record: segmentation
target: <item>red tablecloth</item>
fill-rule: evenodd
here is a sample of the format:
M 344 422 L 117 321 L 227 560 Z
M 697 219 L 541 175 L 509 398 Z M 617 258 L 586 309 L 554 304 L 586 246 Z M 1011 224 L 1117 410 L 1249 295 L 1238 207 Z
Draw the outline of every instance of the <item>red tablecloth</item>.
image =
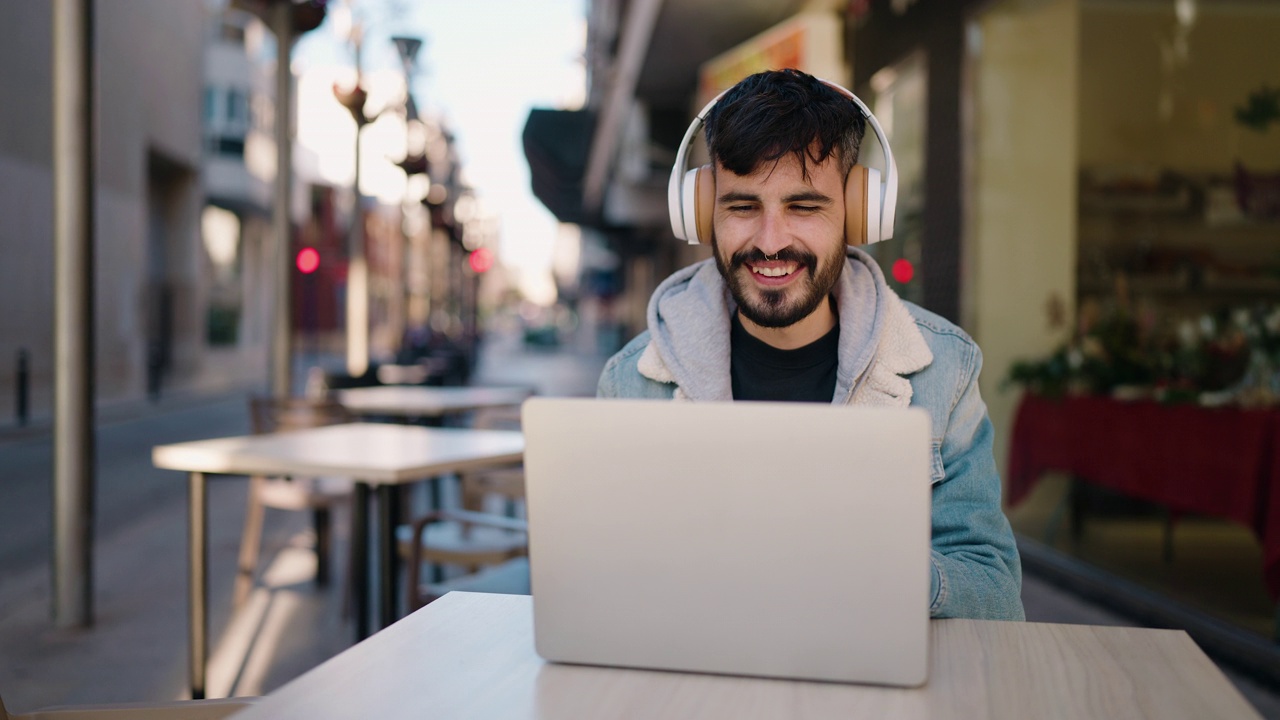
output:
M 1183 512 L 1192 512 L 1232 519 L 1253 528 L 1264 545 L 1266 578 L 1273 597 L 1280 597 L 1280 492 L 1270 492 L 1280 479 L 1280 412 L 1273 410 L 1250 410 L 1118 401 L 1101 397 L 1046 398 L 1025 394 L 1015 415 L 1008 472 L 1010 504 L 1020 503 L 1045 471 L 1065 471 L 1083 480 Z

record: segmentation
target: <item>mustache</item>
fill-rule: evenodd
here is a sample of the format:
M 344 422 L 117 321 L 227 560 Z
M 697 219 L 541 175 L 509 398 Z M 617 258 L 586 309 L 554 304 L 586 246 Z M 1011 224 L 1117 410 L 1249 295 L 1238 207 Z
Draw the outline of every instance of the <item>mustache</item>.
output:
M 767 256 L 757 248 L 752 248 L 748 250 L 742 250 L 732 255 L 729 263 L 731 269 L 736 269 L 750 263 L 762 263 L 768 261 L 776 261 L 793 262 L 812 270 L 816 268 L 818 258 L 813 253 L 802 251 L 792 247 L 787 247 L 772 255 Z

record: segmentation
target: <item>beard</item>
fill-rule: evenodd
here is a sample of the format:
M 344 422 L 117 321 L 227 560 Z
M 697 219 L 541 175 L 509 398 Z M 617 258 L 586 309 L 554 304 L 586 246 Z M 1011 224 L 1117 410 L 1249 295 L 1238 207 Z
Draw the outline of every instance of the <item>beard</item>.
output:
M 758 326 L 769 328 L 783 328 L 793 325 L 813 313 L 831 292 L 839 278 L 845 263 L 844 244 L 837 245 L 833 253 L 822 261 L 813 253 L 789 247 L 768 258 L 758 249 L 742 250 L 725 260 L 713 235 L 712 244 L 716 264 L 743 316 Z M 763 262 L 769 259 L 798 263 L 797 273 L 801 268 L 808 271 L 800 285 L 777 289 L 763 289 L 756 287 L 748 276 L 752 273 L 747 263 Z

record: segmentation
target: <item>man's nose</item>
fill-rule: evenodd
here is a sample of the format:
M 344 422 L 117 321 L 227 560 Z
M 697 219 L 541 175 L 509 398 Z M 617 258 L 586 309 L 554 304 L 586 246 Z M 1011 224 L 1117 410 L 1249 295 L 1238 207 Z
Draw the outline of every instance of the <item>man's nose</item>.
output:
M 772 256 L 792 243 L 791 242 L 782 213 L 775 211 L 764 211 L 761 216 L 761 223 L 756 240 L 756 247 L 767 256 Z

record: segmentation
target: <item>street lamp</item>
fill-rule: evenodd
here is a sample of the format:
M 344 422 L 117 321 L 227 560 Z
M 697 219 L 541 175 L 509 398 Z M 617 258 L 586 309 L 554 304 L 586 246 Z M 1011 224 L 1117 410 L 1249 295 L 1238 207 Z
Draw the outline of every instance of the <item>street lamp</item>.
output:
M 394 35 L 391 39 L 394 44 L 401 62 L 405 85 L 404 110 L 406 134 L 406 157 L 397 164 L 409 177 L 420 174 L 429 177 L 430 169 L 424 146 L 416 152 L 410 141 L 412 127 L 423 128 L 413 94 L 413 80 L 416 70 L 416 58 L 424 43 L 421 38 Z M 402 286 L 399 296 L 400 311 L 397 316 L 398 325 L 396 337 L 403 339 L 410 324 L 410 312 L 413 305 L 413 291 L 409 276 L 409 268 L 415 264 L 408 259 L 413 250 L 413 243 L 403 218 L 409 211 L 409 200 L 406 196 L 402 202 L 401 210 L 402 214 L 401 231 L 403 235 L 400 278 Z M 412 208 L 418 212 L 422 210 Z
M 350 113 L 355 123 L 354 173 L 353 188 L 355 201 L 353 217 L 348 235 L 348 264 L 346 298 L 346 366 L 348 374 L 353 377 L 363 376 L 369 367 L 369 325 L 368 274 L 364 237 L 364 206 L 360 183 L 361 173 L 361 130 L 377 117 L 366 114 L 365 105 L 369 96 L 362 83 L 362 54 L 363 26 L 353 18 L 346 34 L 353 47 L 355 66 L 355 85 L 347 91 L 335 83 L 333 89 L 335 97 Z
M 272 396 L 285 397 L 291 394 L 292 379 L 291 270 L 290 224 L 289 211 L 292 188 L 292 116 L 293 80 L 290 64 L 292 45 L 298 36 L 319 26 L 324 21 L 328 0 L 232 0 L 230 6 L 251 12 L 271 28 L 277 37 L 275 123 L 277 170 L 274 191 L 272 227 L 276 243 L 272 263 L 274 286 L 273 307 L 274 311 L 270 363 L 270 383 Z

